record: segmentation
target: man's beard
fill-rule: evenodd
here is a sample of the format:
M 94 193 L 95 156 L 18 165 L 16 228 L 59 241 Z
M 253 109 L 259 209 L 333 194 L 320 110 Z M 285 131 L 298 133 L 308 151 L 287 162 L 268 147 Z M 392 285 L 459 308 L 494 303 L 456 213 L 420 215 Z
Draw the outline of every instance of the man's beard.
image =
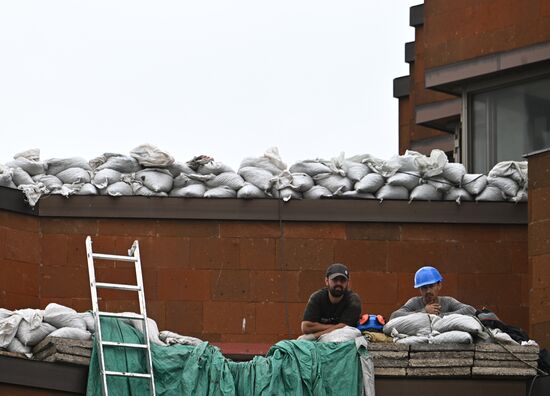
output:
M 342 296 L 346 290 L 346 288 L 340 286 L 336 286 L 332 288 L 329 288 L 329 292 L 331 295 L 332 296 L 337 298 Z

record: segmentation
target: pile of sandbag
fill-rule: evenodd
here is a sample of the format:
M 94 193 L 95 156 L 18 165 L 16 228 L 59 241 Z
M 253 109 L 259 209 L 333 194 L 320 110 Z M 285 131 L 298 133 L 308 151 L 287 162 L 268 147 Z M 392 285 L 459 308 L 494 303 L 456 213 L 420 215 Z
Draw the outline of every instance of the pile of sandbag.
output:
M 176 162 L 171 155 L 149 144 L 145 144 L 132 149 L 129 155 L 106 153 L 89 161 L 79 157 L 41 161 L 38 148 L 15 154 L 14 160 L 0 166 L 0 186 L 22 189 L 32 207 L 43 194 L 79 195 L 144 196 L 199 198 L 240 198 L 244 199 L 273 198 L 285 200 L 294 199 L 346 198 L 361 199 L 424 201 L 444 200 L 451 201 L 503 201 L 522 202 L 527 200 L 527 162 L 508 161 L 497 164 L 487 175 L 467 173 L 463 164 L 449 163 L 444 151 L 434 149 L 428 157 L 412 150 L 384 161 L 368 154 L 345 158 L 343 154 L 330 160 L 316 159 L 299 161 L 287 168 L 276 148 L 268 149 L 262 156 L 245 158 L 236 172 L 228 166 L 205 155 L 196 156 L 185 163 Z

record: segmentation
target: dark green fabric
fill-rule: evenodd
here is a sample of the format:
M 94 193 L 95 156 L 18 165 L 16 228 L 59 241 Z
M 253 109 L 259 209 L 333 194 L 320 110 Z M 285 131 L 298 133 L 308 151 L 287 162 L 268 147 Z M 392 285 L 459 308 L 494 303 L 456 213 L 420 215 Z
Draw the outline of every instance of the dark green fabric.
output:
M 157 395 L 284 395 L 355 395 L 360 393 L 362 376 L 359 353 L 353 341 L 342 343 L 321 343 L 306 341 L 285 340 L 278 343 L 271 348 L 266 357 L 257 356 L 251 362 L 234 362 L 225 358 L 217 348 L 205 342 L 195 347 L 181 345 L 165 346 L 151 345 Z M 105 347 L 105 361 L 107 370 L 146 373 L 146 362 L 144 352 L 139 350 Z M 101 318 L 103 340 L 133 343 L 142 343 L 142 334 L 130 325 L 115 319 Z M 108 377 L 109 394 L 118 396 L 131 395 L 148 395 L 148 380 Z M 101 381 L 96 349 L 94 345 L 88 377 L 87 396 L 101 396 Z

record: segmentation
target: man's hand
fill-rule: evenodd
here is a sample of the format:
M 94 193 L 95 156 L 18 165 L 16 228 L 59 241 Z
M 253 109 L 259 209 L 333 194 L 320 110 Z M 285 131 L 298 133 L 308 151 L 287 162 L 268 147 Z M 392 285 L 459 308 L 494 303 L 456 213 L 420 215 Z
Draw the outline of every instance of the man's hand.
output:
M 425 306 L 425 311 L 430 314 L 439 315 L 441 310 L 441 307 L 439 303 L 430 303 Z

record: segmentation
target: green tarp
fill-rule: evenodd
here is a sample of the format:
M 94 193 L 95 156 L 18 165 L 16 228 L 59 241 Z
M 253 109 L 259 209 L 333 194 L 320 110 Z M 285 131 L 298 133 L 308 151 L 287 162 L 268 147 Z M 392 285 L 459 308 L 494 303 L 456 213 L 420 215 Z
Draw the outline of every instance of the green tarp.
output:
M 367 353 L 363 348 L 357 349 L 354 341 L 342 343 L 320 343 L 307 341 L 285 340 L 274 345 L 266 357 L 258 356 L 249 362 L 234 362 L 224 357 L 219 349 L 205 342 L 195 346 L 174 345 L 170 346 L 151 345 L 156 389 L 157 395 L 284 395 L 360 395 L 362 385 L 362 373 L 359 353 Z M 106 370 L 146 373 L 146 364 L 144 351 L 135 349 L 104 347 Z M 133 327 L 117 319 L 101 318 L 103 340 L 131 343 L 143 343 L 143 334 Z M 148 395 L 148 379 L 117 377 L 108 377 L 109 394 L 118 396 L 131 395 Z M 94 345 L 89 371 L 87 389 L 87 396 L 98 396 L 102 394 L 97 353 Z

